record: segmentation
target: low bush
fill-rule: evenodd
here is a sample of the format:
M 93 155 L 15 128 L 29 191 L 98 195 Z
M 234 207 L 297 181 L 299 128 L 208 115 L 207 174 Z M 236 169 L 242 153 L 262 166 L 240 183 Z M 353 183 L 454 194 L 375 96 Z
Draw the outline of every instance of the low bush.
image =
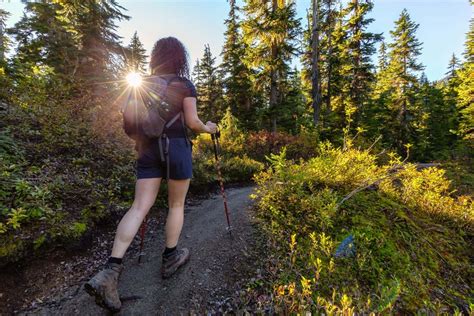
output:
M 124 206 L 129 205 L 133 196 L 133 146 L 122 132 L 120 117 L 115 105 L 108 100 L 91 98 L 87 95 L 73 97 L 65 93 L 66 88 L 39 70 L 30 77 L 19 80 L 16 88 L 22 91 L 1 111 L 0 154 L 0 172 L 1 176 L 0 201 L 0 265 L 21 259 L 24 255 L 36 251 L 44 250 L 46 246 L 60 246 L 75 242 L 94 227 L 97 222 L 109 215 L 110 211 L 118 209 L 125 210 Z
M 403 314 L 468 312 L 473 310 L 472 288 L 473 272 L 472 266 L 474 227 L 474 204 L 471 196 L 453 196 L 451 187 L 442 169 L 430 168 L 417 171 L 414 165 L 404 164 L 395 156 L 387 163 L 378 165 L 377 157 L 367 151 L 351 149 L 343 150 L 325 144 L 320 146 L 317 156 L 306 161 L 295 162 L 286 158 L 286 152 L 271 156 L 271 167 L 257 175 L 256 209 L 259 221 L 269 238 L 270 248 L 269 268 L 274 301 L 278 313 L 298 314 L 310 311 L 317 314 L 385 313 L 390 312 Z M 349 235 L 354 239 L 353 252 L 341 257 L 335 255 L 336 249 Z
M 288 158 L 293 159 L 308 158 L 312 156 L 316 153 L 318 141 L 317 133 L 303 128 L 298 135 L 291 135 L 284 132 L 277 132 L 275 133 L 267 131 L 250 132 L 245 138 L 245 148 L 251 158 L 263 162 L 267 162 L 266 157 L 272 154 L 277 154 L 281 152 L 282 148 L 286 148 Z
M 244 138 L 229 137 L 224 128 L 220 141 L 222 149 L 219 156 L 221 172 L 223 179 L 226 183 L 247 183 L 251 182 L 254 174 L 264 169 L 264 163 L 249 158 L 243 150 L 243 145 L 239 142 Z M 210 135 L 206 134 L 202 134 L 193 139 L 193 179 L 191 182 L 191 189 L 196 190 L 216 183 L 218 180 L 217 166 L 212 141 Z

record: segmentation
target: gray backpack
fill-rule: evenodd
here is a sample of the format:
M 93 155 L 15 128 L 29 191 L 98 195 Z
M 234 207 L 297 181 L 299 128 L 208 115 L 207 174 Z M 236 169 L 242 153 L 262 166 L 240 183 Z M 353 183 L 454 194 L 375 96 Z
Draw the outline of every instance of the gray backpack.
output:
M 184 119 L 181 111 L 168 121 L 164 120 L 175 110 L 174 106 L 167 102 L 167 92 L 169 84 L 178 77 L 172 77 L 168 79 L 157 76 L 149 76 L 144 79 L 142 85 L 139 89 L 135 89 L 129 92 L 128 100 L 122 109 L 123 117 L 123 125 L 125 133 L 131 138 L 136 139 L 140 133 L 140 129 L 147 138 L 157 138 L 161 136 L 165 128 L 169 128 L 178 118 Z

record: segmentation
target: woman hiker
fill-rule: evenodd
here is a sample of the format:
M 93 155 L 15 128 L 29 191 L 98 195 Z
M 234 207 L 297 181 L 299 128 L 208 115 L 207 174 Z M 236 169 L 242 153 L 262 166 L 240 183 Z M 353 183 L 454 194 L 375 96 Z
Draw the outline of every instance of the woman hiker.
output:
M 185 125 L 196 133 L 216 133 L 216 124 L 209 122 L 205 124 L 198 118 L 196 106 L 196 93 L 194 85 L 190 82 L 189 77 L 188 55 L 182 43 L 174 37 L 159 39 L 154 46 L 151 56 L 150 64 L 151 74 L 165 79 L 168 84 L 165 97 L 168 104 L 172 105 L 174 109 L 169 117 L 173 117 L 182 112 L 185 120 L 177 120 L 164 130 L 168 138 L 167 144 L 160 145 L 156 139 L 149 139 L 139 131 L 135 137 L 138 152 L 137 169 L 137 179 L 135 189 L 135 197 L 131 207 L 121 220 L 117 229 L 111 254 L 106 267 L 85 284 L 85 290 L 91 295 L 95 297 L 98 304 L 112 311 L 120 311 L 121 305 L 117 288 L 119 277 L 123 269 L 122 258 L 135 236 L 146 215 L 154 203 L 159 191 L 161 180 L 169 175 L 168 184 L 168 198 L 169 210 L 165 227 L 166 247 L 162 255 L 162 266 L 161 273 L 163 278 L 170 277 L 177 269 L 188 261 L 190 255 L 188 249 L 177 247 L 183 224 L 185 199 L 192 175 L 192 152 L 191 145 L 186 136 Z M 163 163 L 161 158 L 163 146 L 167 146 L 169 162 Z

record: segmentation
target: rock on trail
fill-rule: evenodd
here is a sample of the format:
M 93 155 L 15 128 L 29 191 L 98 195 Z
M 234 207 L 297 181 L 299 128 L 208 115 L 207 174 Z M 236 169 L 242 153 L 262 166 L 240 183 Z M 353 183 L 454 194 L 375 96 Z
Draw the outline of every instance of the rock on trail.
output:
M 228 203 L 232 228 L 232 239 L 229 235 L 221 195 L 215 195 L 196 206 L 186 207 L 185 212 L 185 220 L 179 246 L 190 248 L 191 260 L 169 279 L 163 280 L 160 275 L 161 253 L 164 247 L 164 225 L 160 225 L 152 232 L 148 231 L 145 247 L 145 255 L 142 259 L 142 263 L 138 264 L 136 253 L 125 257 L 125 268 L 120 280 L 119 287 L 120 296 L 125 298 L 120 315 L 186 315 L 190 313 L 203 314 L 214 311 L 226 303 L 237 289 L 235 285 L 248 275 L 248 253 L 253 243 L 254 230 L 249 209 L 251 202 L 249 195 L 253 190 L 252 186 L 227 190 Z M 33 310 L 23 312 L 22 315 L 108 315 L 107 311 L 97 306 L 93 298 L 83 291 L 82 286 L 78 286 L 72 293 L 67 293 L 51 302 Z

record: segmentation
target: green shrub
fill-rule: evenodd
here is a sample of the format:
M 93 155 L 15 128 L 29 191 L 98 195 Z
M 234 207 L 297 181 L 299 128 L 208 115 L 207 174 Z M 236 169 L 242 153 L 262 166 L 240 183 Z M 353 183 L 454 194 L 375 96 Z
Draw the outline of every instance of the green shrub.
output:
M 271 247 L 270 270 L 275 272 L 271 281 L 278 312 L 291 314 L 309 311 L 328 314 L 377 313 L 395 312 L 412 314 L 420 311 L 451 312 L 473 304 L 468 282 L 473 279 L 470 241 L 473 237 L 473 200 L 467 196 L 452 196 L 449 181 L 445 179 L 443 170 L 432 168 L 419 171 L 411 164 L 403 165 L 398 157 L 393 156 L 388 164 L 378 165 L 377 157 L 366 151 L 351 149 L 343 150 L 324 143 L 319 149 L 316 157 L 296 163 L 286 158 L 286 150 L 270 157 L 271 167 L 257 175 L 256 209 L 259 221 L 268 236 Z M 351 234 L 355 241 L 355 257 L 337 258 L 333 255 L 339 243 Z
M 65 234 L 67 237 L 72 239 L 75 240 L 79 238 L 86 232 L 87 228 L 87 224 L 82 222 L 73 222 L 67 229 L 65 233 Z
M 205 149 L 201 148 L 207 145 L 212 147 L 212 144 L 207 141 L 200 138 L 199 141 L 194 141 L 195 144 L 193 152 L 193 180 L 191 181 L 191 185 L 196 188 L 200 188 L 216 182 L 218 179 L 217 167 L 214 154 L 213 152 L 209 152 L 208 148 Z M 263 163 L 251 159 L 245 155 L 241 156 L 233 156 L 228 153 L 224 155 L 220 156 L 220 164 L 222 177 L 226 183 L 239 183 L 250 182 L 254 174 L 262 170 L 264 166 Z
M 225 182 L 238 183 L 250 182 L 254 174 L 262 170 L 264 165 L 260 162 L 250 158 L 247 155 L 247 149 L 245 146 L 245 135 L 237 128 L 236 119 L 228 111 L 223 120 L 220 139 L 221 151 L 219 156 L 222 176 Z M 217 181 L 218 180 L 216 164 L 213 143 L 209 134 L 199 134 L 193 141 L 193 179 L 191 183 L 192 188 L 201 188 Z
M 121 126 L 121 118 L 115 105 L 108 100 L 91 98 L 87 93 L 82 93 L 80 97 L 70 95 L 71 88 L 50 74 L 46 68 L 38 68 L 29 75 L 17 79 L 16 91 L 7 112 L 2 112 L 2 124 L 7 127 L 0 132 L 0 172 L 1 176 L 0 199 L 0 264 L 18 260 L 28 251 L 37 249 L 46 243 L 51 244 L 69 243 L 79 238 L 118 205 L 129 202 L 133 195 L 134 176 L 133 163 L 133 145 L 123 132 Z

